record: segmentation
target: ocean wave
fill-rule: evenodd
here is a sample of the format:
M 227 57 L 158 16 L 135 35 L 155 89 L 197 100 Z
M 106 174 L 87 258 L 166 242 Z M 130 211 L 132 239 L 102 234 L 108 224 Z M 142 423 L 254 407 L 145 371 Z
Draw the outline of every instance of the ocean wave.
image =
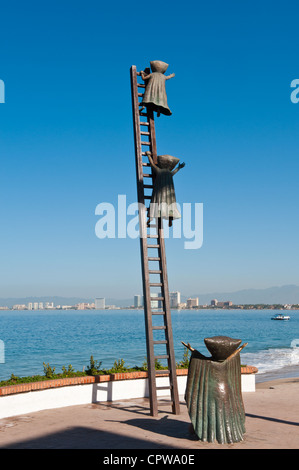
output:
M 254 366 L 258 368 L 258 372 L 259 374 L 273 371 L 281 369 L 285 367 L 299 365 L 299 347 L 292 348 L 279 348 L 264 350 L 256 352 L 250 352 L 241 354 L 241 360 L 242 364 L 246 364 Z

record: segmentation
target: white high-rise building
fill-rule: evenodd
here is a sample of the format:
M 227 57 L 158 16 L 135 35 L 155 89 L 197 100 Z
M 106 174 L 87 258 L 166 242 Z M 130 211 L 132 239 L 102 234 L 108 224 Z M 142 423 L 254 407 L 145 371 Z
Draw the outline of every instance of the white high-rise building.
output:
M 155 309 L 158 308 L 159 308 L 159 301 L 157 300 L 158 301 L 154 300 L 151 300 L 151 308 Z M 159 297 L 158 293 L 151 293 L 151 297 Z
M 170 307 L 173 308 L 178 308 L 178 307 L 181 302 L 181 296 L 180 292 L 176 291 L 178 292 L 170 292 Z
M 28 308 L 27 306 L 28 310 L 32 310 L 33 308 L 33 303 L 29 302 L 31 303 L 28 303 Z
M 34 310 L 38 310 L 38 302 L 34 302 L 33 304 L 33 308 Z
M 141 295 L 135 295 L 134 298 L 134 306 L 135 308 L 139 308 L 143 306 L 143 296 Z
M 199 299 L 197 298 L 190 298 L 188 299 L 187 300 L 187 308 L 190 309 L 190 308 L 192 309 L 193 307 L 197 307 L 199 304 Z
M 95 301 L 95 308 L 96 310 L 105 309 L 105 298 L 96 298 Z

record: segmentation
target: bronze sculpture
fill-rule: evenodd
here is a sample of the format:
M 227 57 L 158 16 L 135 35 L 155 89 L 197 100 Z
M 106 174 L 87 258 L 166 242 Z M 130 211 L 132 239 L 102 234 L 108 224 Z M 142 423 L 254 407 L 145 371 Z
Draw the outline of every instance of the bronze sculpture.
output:
M 224 336 L 215 336 L 204 340 L 207 348 L 212 355 L 211 357 L 206 357 L 199 352 L 184 343 L 192 352 L 189 367 L 185 398 L 189 414 L 194 431 L 200 440 L 209 442 L 230 443 L 242 441 L 245 430 L 245 414 L 241 390 L 241 376 L 240 351 L 247 343 L 240 347 L 241 341 Z
M 171 228 L 172 224 L 172 220 L 182 217 L 177 207 L 173 180 L 173 176 L 181 169 L 185 166 L 185 163 L 180 163 L 175 170 L 175 167 L 180 159 L 169 155 L 163 155 L 157 156 L 157 165 L 155 165 L 151 156 L 151 152 L 146 152 L 154 174 L 154 184 L 152 196 L 148 213 L 148 220 L 147 225 L 149 226 L 152 219 L 155 218 L 160 218 L 167 219 Z
M 150 62 L 152 73 L 145 74 L 143 70 L 140 72 L 143 80 L 146 81 L 146 86 L 144 95 L 142 100 L 140 104 L 142 106 L 141 111 L 146 107 L 151 110 L 157 112 L 157 116 L 160 116 L 160 112 L 165 115 L 170 115 L 172 114 L 168 106 L 167 99 L 165 84 L 165 81 L 173 78 L 176 74 L 172 74 L 167 76 L 164 75 L 168 67 L 168 64 L 159 60 L 155 60 Z

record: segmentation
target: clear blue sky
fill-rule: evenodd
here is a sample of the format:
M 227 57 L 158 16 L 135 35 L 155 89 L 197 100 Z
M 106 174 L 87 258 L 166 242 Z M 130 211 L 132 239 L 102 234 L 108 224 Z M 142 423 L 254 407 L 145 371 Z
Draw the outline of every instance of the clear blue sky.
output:
M 298 55 L 298 21 L 299 7 L 297 1 L 244 1 L 185 2 L 163 1 L 139 2 L 55 1 L 4 2 L 1 6 L 0 54 L 0 77 L 6 84 L 6 103 L 0 105 L 0 221 L 0 297 L 60 295 L 90 297 L 98 296 L 128 298 L 141 291 L 139 240 L 99 239 L 95 236 L 96 206 L 102 202 L 116 203 L 118 194 L 126 194 L 128 203 L 136 201 L 136 187 L 129 70 L 135 64 L 139 70 L 148 66 L 150 60 L 159 59 L 169 63 L 169 72 L 177 75 L 167 83 L 168 103 L 173 113 L 171 117 L 161 116 L 156 122 L 158 152 L 179 156 L 187 165 L 175 178 L 177 202 L 201 202 L 204 206 L 204 244 L 199 250 L 184 250 L 184 240 L 166 240 L 170 290 L 179 290 L 186 295 L 299 283 L 298 150 L 299 105 L 290 102 L 291 80 L 299 78 Z

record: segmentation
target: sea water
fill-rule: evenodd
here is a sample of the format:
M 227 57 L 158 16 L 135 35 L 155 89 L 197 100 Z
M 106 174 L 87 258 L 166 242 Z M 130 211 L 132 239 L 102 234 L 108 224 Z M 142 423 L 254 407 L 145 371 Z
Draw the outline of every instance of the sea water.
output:
M 102 368 L 111 368 L 115 361 L 124 360 L 127 367 L 142 366 L 146 359 L 146 347 L 144 314 L 142 310 L 121 310 L 15 311 L 0 311 L 0 337 L 2 349 L 0 364 L 0 380 L 8 379 L 13 374 L 19 376 L 44 375 L 43 363 L 49 364 L 57 372 L 70 365 L 76 370 L 81 371 L 89 365 L 91 355 L 101 363 Z M 203 354 L 209 356 L 203 338 L 222 335 L 240 339 L 249 344 L 241 351 L 241 363 L 258 367 L 257 381 L 278 377 L 299 377 L 299 311 L 291 310 L 285 312 L 292 318 L 288 321 L 274 321 L 270 319 L 279 311 L 271 310 L 173 310 L 171 315 L 175 354 L 177 363 L 183 359 L 184 347 L 181 342 L 189 343 Z M 163 325 L 162 316 L 153 316 L 154 325 Z M 166 354 L 165 346 L 160 346 L 155 349 L 155 354 Z M 159 330 L 155 332 L 155 340 L 164 339 L 164 333 Z

